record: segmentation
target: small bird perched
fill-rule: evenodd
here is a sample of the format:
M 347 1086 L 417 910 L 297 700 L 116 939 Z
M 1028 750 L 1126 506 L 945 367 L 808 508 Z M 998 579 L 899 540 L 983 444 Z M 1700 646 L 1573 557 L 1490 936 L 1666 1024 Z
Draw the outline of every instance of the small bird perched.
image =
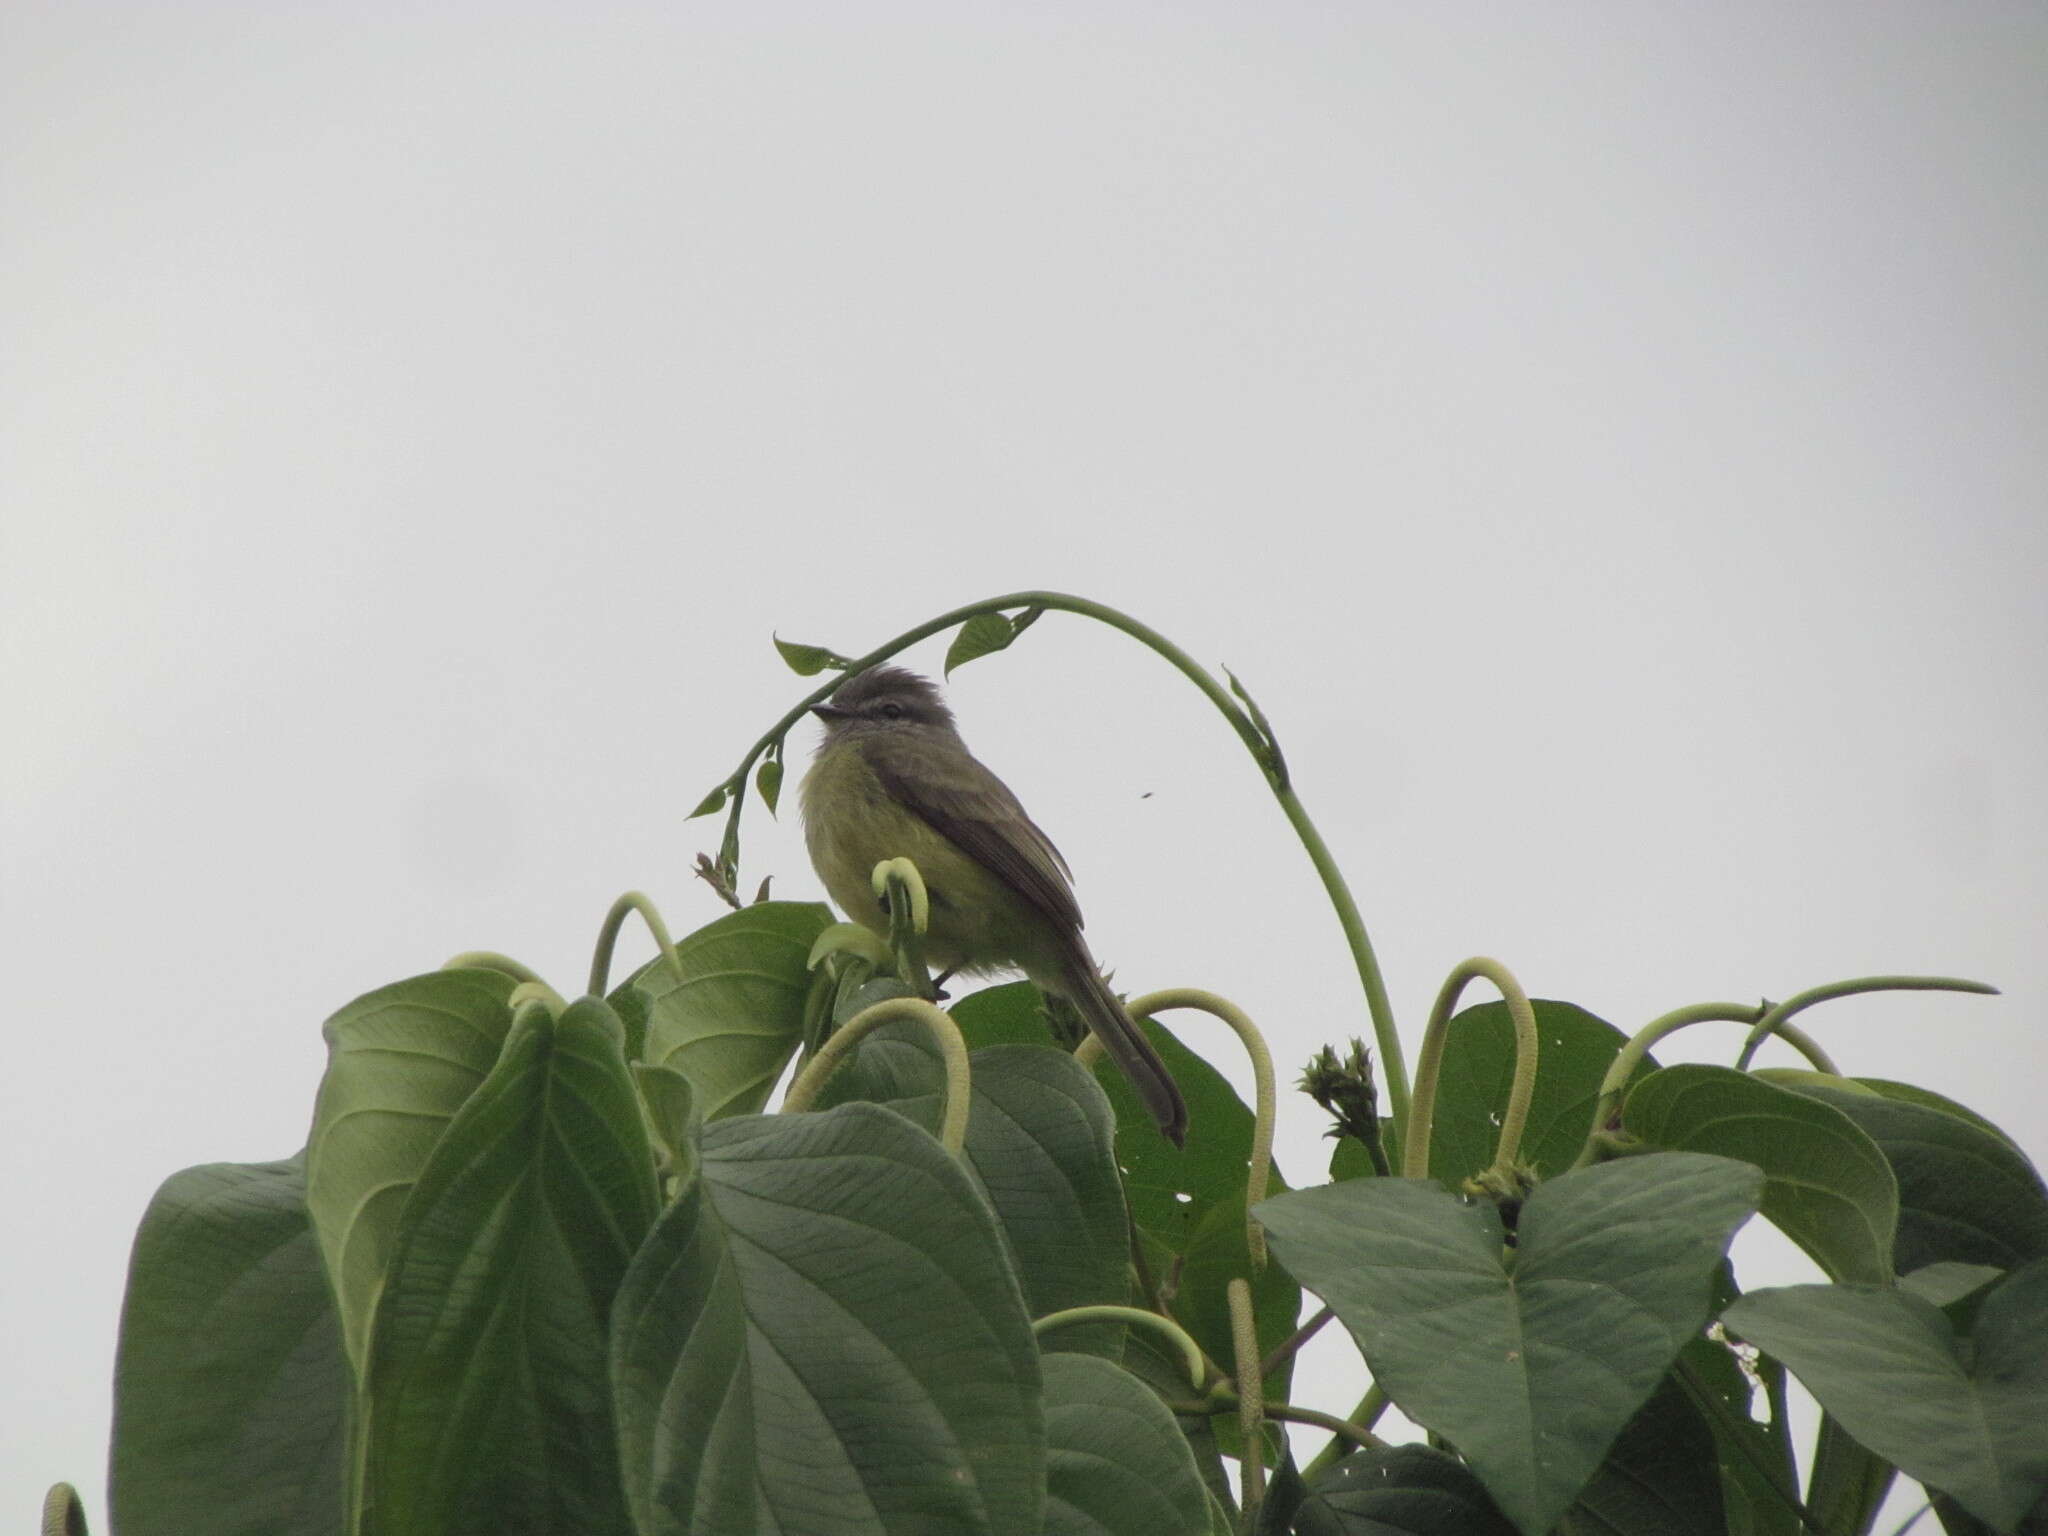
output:
M 886 936 L 888 918 L 870 883 L 876 864 L 900 856 L 915 862 L 931 904 L 925 951 L 941 968 L 975 973 L 1012 968 L 1072 1003 L 1133 1086 L 1165 1136 L 1180 1146 L 1187 1130 L 1186 1105 L 1163 1060 L 1107 986 L 1082 936 L 1082 919 L 1065 861 L 1006 786 L 968 751 L 935 684 L 897 666 L 876 666 L 851 677 L 814 709 L 827 731 L 800 789 L 807 849 L 826 890 L 852 920 Z

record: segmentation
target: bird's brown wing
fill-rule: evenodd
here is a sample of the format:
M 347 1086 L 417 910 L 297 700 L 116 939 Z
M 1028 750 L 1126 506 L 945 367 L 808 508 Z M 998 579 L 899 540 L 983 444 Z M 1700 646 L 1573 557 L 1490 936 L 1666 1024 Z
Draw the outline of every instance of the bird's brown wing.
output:
M 1049 837 L 1029 819 L 1016 797 L 995 775 L 966 752 L 945 754 L 940 762 L 913 743 L 881 737 L 862 743 L 863 754 L 890 797 L 917 815 L 1063 928 L 1077 931 L 1083 922 L 1069 882 L 1070 870 Z

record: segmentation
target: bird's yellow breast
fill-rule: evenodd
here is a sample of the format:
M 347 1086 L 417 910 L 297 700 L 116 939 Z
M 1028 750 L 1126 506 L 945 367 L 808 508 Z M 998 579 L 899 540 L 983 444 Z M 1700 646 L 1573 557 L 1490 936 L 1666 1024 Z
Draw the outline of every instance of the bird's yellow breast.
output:
M 854 743 L 834 744 L 818 756 L 799 787 L 806 843 L 812 863 L 835 904 L 852 920 L 886 936 L 888 918 L 872 888 L 872 869 L 885 860 L 905 856 L 917 865 L 932 902 L 925 952 L 937 967 L 976 970 L 1012 967 L 1037 971 L 1038 931 L 1044 923 L 1024 900 L 916 814 L 895 802 Z

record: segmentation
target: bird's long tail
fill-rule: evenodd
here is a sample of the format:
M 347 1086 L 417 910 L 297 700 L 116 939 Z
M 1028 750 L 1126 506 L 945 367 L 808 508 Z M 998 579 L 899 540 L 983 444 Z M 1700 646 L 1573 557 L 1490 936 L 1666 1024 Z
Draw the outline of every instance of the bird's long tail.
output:
M 1177 1146 L 1184 1145 L 1188 1121 L 1186 1103 L 1160 1054 L 1108 986 L 1086 952 L 1068 958 L 1058 979 L 1058 990 L 1073 1003 L 1107 1053 L 1130 1082 L 1161 1132 Z

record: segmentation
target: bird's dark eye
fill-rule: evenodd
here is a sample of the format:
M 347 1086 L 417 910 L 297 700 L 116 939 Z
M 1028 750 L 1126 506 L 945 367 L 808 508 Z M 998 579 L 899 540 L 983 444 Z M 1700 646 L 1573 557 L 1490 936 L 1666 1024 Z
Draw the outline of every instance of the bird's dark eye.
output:
M 880 713 L 885 719 L 894 720 L 900 719 L 903 715 L 904 711 L 901 705 L 892 701 L 880 705 Z

